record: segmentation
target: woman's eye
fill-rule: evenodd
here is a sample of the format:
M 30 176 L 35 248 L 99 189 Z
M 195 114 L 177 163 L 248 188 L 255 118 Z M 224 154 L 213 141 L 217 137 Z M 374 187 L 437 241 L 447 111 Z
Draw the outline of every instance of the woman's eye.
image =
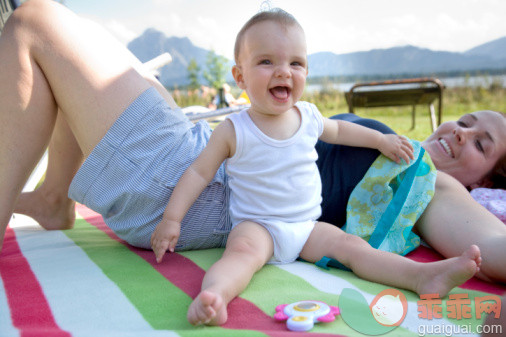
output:
M 475 142 L 476 147 L 480 152 L 484 152 L 484 149 L 481 143 L 482 142 L 478 140 L 476 141 Z
M 468 127 L 468 126 L 465 122 L 461 121 L 457 121 L 457 124 L 462 127 Z

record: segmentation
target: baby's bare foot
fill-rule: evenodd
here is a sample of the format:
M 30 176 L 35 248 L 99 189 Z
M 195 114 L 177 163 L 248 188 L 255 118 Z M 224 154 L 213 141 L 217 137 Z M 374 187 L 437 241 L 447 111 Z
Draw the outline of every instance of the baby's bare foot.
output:
M 187 318 L 190 323 L 194 325 L 206 324 L 207 325 L 221 325 L 225 323 L 228 317 L 225 304 L 221 296 L 212 292 L 204 290 L 193 301 L 188 309 Z
M 456 286 L 459 286 L 478 273 L 482 262 L 481 254 L 478 246 L 472 245 L 460 256 L 441 261 L 431 263 L 426 265 L 423 272 L 421 273 L 422 277 L 419 282 L 417 292 L 419 294 L 432 294 L 436 293 L 443 297 Z
M 14 213 L 26 215 L 32 218 L 40 224 L 44 228 L 48 230 L 54 230 L 69 229 L 73 227 L 75 220 L 75 202 L 65 196 L 56 196 L 45 193 L 42 187 L 35 191 L 21 194 L 18 199 L 14 209 Z

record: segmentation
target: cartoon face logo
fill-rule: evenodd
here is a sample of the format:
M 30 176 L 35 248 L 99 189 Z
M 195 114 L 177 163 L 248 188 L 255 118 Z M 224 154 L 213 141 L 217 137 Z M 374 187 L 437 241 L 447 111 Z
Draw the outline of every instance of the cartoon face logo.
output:
M 405 317 L 407 312 L 407 299 L 403 293 L 396 289 L 386 289 L 379 293 L 373 300 L 369 306 L 374 319 L 383 326 L 397 326 L 401 324 Z

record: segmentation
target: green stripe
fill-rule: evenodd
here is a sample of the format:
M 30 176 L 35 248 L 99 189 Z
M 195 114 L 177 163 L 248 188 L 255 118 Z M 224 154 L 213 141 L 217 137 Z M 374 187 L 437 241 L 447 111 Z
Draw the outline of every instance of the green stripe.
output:
M 196 327 L 188 323 L 186 316 L 187 309 L 192 300 L 189 296 L 156 271 L 151 265 L 124 245 L 112 239 L 108 235 L 88 223 L 83 219 L 77 219 L 73 230 L 63 231 L 68 237 L 76 243 L 103 272 L 110 279 L 116 284 L 149 324 L 156 330 L 168 330 L 173 331 L 184 337 L 201 336 L 218 337 L 225 336 L 265 336 L 262 332 L 247 330 L 232 330 L 219 327 Z
M 191 302 L 191 298 L 161 275 L 147 262 L 122 244 L 112 239 L 105 233 L 81 219 L 77 219 L 73 230 L 63 231 L 68 237 L 76 243 L 103 272 L 110 279 L 114 282 L 154 329 L 161 330 L 189 329 L 194 327 L 187 322 L 186 310 Z
M 222 256 L 224 249 L 222 248 L 215 248 L 213 249 L 199 250 L 179 252 L 178 253 L 191 260 L 197 265 L 204 270 L 208 270 L 211 266 L 213 264 Z
M 239 297 L 241 297 L 253 303 L 269 316 L 273 316 L 275 312 L 275 307 L 280 304 L 287 304 L 303 300 L 317 300 L 333 305 L 337 305 L 339 301 L 339 295 L 331 294 L 321 291 L 317 289 L 307 281 L 300 277 L 277 267 L 274 265 L 266 265 L 255 275 L 253 280 Z M 376 294 L 389 287 L 359 279 L 352 273 L 334 269 L 326 271 L 322 271 L 343 279 L 360 288 L 367 290 L 368 293 Z M 212 249 L 207 250 L 184 252 L 181 254 L 188 258 L 205 270 L 206 270 L 222 255 L 223 249 Z M 339 317 L 334 322 L 329 323 L 318 323 L 310 332 L 319 333 L 340 334 L 348 336 L 364 336 L 351 328 Z M 397 328 L 384 336 L 395 335 L 416 335 L 414 332 L 410 332 L 403 328 Z M 416 301 L 417 297 L 406 292 L 407 300 Z

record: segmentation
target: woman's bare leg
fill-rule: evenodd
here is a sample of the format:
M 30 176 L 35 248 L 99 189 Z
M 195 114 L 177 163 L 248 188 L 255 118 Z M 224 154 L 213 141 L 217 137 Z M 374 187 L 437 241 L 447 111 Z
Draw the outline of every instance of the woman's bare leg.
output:
M 64 119 L 62 113 L 59 113 L 56 122 L 52 136 L 48 148 L 48 165 L 44 181 L 40 187 L 34 191 L 23 193 L 20 195 L 14 208 L 14 213 L 24 214 L 33 218 L 45 229 L 65 229 L 72 228 L 75 220 L 75 202 L 68 198 L 68 189 L 73 177 L 77 171 L 81 164 L 83 157 L 81 150 L 75 138 L 68 125 Z
M 11 15 L 0 37 L 0 71 L 2 75 L 0 83 L 0 243 L 20 192 L 30 173 L 48 145 L 56 120 L 57 112 L 60 108 L 84 156 L 87 156 L 126 107 L 151 85 L 131 66 L 138 62 L 126 49 L 93 24 L 80 19 L 68 10 L 52 1 L 42 0 L 31 0 L 24 4 Z
M 416 229 L 424 240 L 439 253 L 448 258 L 461 255 L 470 245 L 475 244 L 480 247 L 483 261 L 478 275 L 481 279 L 506 283 L 506 225 L 475 201 L 464 187 L 453 178 L 441 172 L 438 172 L 435 195 L 416 225 Z
M 64 118 L 63 113 L 59 112 L 49 146 L 48 165 L 44 182 L 36 191 L 20 194 L 13 212 L 27 215 L 35 219 L 44 229 L 66 229 L 72 227 L 75 219 L 75 202 L 68 198 L 68 189 L 74 176 L 82 162 L 83 154 L 71 130 Z M 153 75 L 146 72 L 136 58 L 131 57 L 132 66 L 136 68 L 149 83 L 157 89 L 172 108 L 178 107 L 172 97 Z
M 73 178 L 83 161 L 83 154 L 73 134 L 63 116 L 63 112 L 59 112 L 56 121 L 48 149 L 48 165 L 43 183 L 37 190 L 29 192 L 21 193 L 14 208 L 14 213 L 24 214 L 31 217 L 35 220 L 44 228 L 48 230 L 59 230 L 72 228 L 75 220 L 75 203 L 72 199 L 68 198 L 68 189 Z M 148 74 L 144 74 L 145 79 L 161 93 L 165 98 L 169 105 L 174 108 L 177 106 L 172 97 L 160 83 L 153 77 Z

